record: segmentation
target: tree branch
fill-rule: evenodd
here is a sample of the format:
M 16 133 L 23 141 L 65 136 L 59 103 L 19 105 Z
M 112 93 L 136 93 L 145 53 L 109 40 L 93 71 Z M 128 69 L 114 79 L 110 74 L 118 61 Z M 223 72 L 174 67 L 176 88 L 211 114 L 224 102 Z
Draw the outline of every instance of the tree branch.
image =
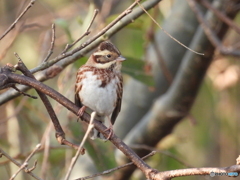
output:
M 38 90 L 36 90 L 41 99 L 44 104 L 51 119 L 54 126 L 56 132 L 55 135 L 59 143 L 62 144 L 69 145 L 67 146 L 73 147 L 76 149 L 78 149 L 78 146 L 70 142 L 65 139 L 65 134 L 54 111 L 54 110 L 50 102 L 45 94 Z M 18 64 L 14 67 L 18 70 L 21 71 L 24 75 L 33 79 L 36 80 L 35 78 L 27 68 L 20 58 L 16 52 L 15 55 L 18 59 Z M 84 154 L 85 149 L 82 149 L 81 152 L 81 154 Z
M 49 96 L 61 104 L 76 115 L 78 114 L 79 108 L 72 102 L 56 91 L 42 83 L 34 79 L 20 75 L 12 73 L 12 67 L 6 66 L 5 67 L 0 69 L 0 84 L 0 88 L 14 83 L 23 84 L 31 87 Z M 118 138 L 114 133 L 110 139 L 110 140 L 113 144 L 129 158 L 145 175 L 147 178 L 150 177 L 153 172 L 156 172 L 148 165 L 130 148 L 119 138 Z M 110 132 L 108 131 L 104 131 L 108 128 L 98 121 L 94 121 L 93 123 L 95 128 L 103 134 L 106 138 L 108 137 Z M 85 112 L 82 117 L 82 118 L 85 122 L 89 123 L 90 119 L 88 114 Z M 5 80 L 1 82 L 2 78 Z
M 195 99 L 206 71 L 211 63 L 215 48 L 211 43 L 200 26 L 195 33 L 195 34 L 189 47 L 199 52 L 203 52 L 206 56 L 199 56 L 191 52 L 187 51 L 182 59 L 182 63 L 171 86 L 165 94 L 161 96 L 155 101 L 150 110 L 139 122 L 127 135 L 124 140 L 128 145 L 137 144 L 143 144 L 154 147 L 162 138 L 171 133 L 175 126 L 188 114 Z M 205 14 L 204 18 L 210 22 L 212 27 L 215 28 L 219 38 L 223 38 L 228 28 L 225 23 L 219 26 L 217 17 L 210 11 Z M 127 179 L 133 172 L 135 168 L 126 168 L 121 170 L 121 174 L 116 179 Z M 121 153 L 117 154 L 117 160 L 122 164 L 129 162 Z M 147 151 L 142 149 L 135 150 L 140 157 L 146 155 Z M 227 15 L 232 18 L 236 15 L 237 11 L 227 11 Z M 215 0 L 217 4 L 221 4 L 220 0 Z M 217 8 L 226 8 L 220 6 Z
M 17 166 L 20 168 L 22 167 L 22 164 L 17 161 L 10 156 L 4 151 L 0 148 L 0 157 L 3 155 L 4 156 L 12 162 Z M 27 167 L 24 167 L 27 173 L 33 177 L 38 180 L 42 180 L 42 179 L 38 177 L 30 171 L 28 171 Z
M 33 74 L 36 72 L 46 69 L 48 70 L 39 74 L 37 79 L 40 81 L 44 81 L 48 79 L 52 78 L 57 75 L 66 67 L 78 59 L 82 57 L 96 47 L 104 40 L 111 37 L 113 35 L 126 26 L 131 23 L 136 19 L 141 16 L 145 12 L 139 7 L 134 8 L 130 14 L 130 8 L 127 8 L 127 12 L 126 17 L 122 16 L 122 19 L 118 19 L 118 21 L 114 21 L 114 24 L 113 22 L 108 25 L 108 30 L 106 27 L 100 31 L 100 32 L 87 42 L 87 44 L 84 44 L 84 49 L 82 49 L 78 51 L 74 50 L 70 52 L 77 51 L 73 54 L 69 52 L 69 54 L 61 55 L 53 59 L 43 63 L 37 67 L 29 71 Z M 16 92 L 11 90 L 8 90 L 0 95 L 0 105 L 20 95 Z M 161 1 L 162 0 L 150 0 L 143 3 L 142 6 L 147 10 L 151 9 L 153 7 Z M 20 86 L 22 87 L 18 87 L 21 91 L 25 91 L 31 88 L 24 86 Z M 61 60 L 62 61 L 56 64 L 55 63 L 59 61 Z M 101 37 L 99 35 L 105 35 Z M 118 22 L 121 20 L 121 23 Z M 52 65 L 55 64 L 55 66 Z
M 36 0 L 31 0 L 28 5 L 17 18 L 11 25 L 3 34 L 0 38 L 0 40 L 4 38 L 15 26 L 16 24 L 28 10 L 34 5 L 35 1 Z

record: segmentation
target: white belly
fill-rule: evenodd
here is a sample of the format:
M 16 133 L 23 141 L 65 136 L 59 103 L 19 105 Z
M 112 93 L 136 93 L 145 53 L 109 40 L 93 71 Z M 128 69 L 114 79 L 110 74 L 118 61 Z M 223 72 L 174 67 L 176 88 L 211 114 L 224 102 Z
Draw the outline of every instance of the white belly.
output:
M 113 79 L 104 87 L 100 87 L 100 86 L 102 82 L 99 80 L 97 80 L 96 76 L 92 76 L 92 72 L 86 72 L 85 77 L 86 75 L 86 78 L 82 80 L 81 85 L 82 83 L 82 88 L 79 94 L 82 104 L 97 112 L 98 114 L 107 116 L 111 115 L 115 107 L 117 99 L 117 95 L 116 91 L 117 89 L 117 85 L 116 80 L 119 81 L 119 79 Z

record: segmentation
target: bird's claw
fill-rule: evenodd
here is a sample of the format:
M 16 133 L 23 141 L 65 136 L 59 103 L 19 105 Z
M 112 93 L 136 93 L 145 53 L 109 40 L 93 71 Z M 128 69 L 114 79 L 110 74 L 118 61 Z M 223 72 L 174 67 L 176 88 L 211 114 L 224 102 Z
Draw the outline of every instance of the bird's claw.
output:
M 78 120 L 82 117 L 85 111 L 86 107 L 87 106 L 82 106 L 79 110 L 77 114 L 78 118 Z

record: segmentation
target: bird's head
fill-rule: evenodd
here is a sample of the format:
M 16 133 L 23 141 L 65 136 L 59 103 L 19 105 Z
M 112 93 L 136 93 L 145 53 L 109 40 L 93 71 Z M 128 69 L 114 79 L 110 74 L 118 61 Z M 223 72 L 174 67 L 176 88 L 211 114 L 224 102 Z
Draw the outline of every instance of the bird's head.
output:
M 86 64 L 89 64 L 95 67 L 102 69 L 106 69 L 115 67 L 118 69 L 122 68 L 121 67 L 121 64 L 125 59 L 121 54 L 119 50 L 111 43 L 107 41 L 105 41 L 100 44 L 97 49 L 91 56 L 88 61 L 90 61 Z

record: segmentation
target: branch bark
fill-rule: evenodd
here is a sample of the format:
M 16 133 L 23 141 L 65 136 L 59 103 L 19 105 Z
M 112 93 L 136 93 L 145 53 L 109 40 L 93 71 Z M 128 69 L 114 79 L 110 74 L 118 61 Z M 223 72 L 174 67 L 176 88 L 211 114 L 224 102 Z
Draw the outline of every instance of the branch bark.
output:
M 156 100 L 152 107 L 132 130 L 127 135 L 124 140 L 128 145 L 141 144 L 150 146 L 154 146 L 164 137 L 171 132 L 176 125 L 178 123 L 187 115 L 194 101 L 206 71 L 210 64 L 214 53 L 215 47 L 211 43 L 201 27 L 199 26 L 189 47 L 199 52 L 203 52 L 206 56 L 199 56 L 191 52 L 187 51 L 182 59 L 182 63 L 171 86 L 167 92 Z M 219 38 L 223 38 L 228 28 L 226 25 L 217 23 L 220 21 L 210 11 L 205 14 L 205 19 L 208 20 L 210 26 L 216 31 Z M 117 180 L 128 179 L 136 168 L 130 167 L 121 170 L 117 176 Z M 223 1 L 215 0 L 214 3 L 214 7 L 224 10 L 229 18 L 234 18 L 237 12 L 238 11 L 227 11 L 226 7 L 222 7 L 221 5 Z M 124 164 L 129 161 L 117 151 L 117 159 L 120 164 Z M 147 150 L 142 149 L 135 150 L 139 156 L 143 156 L 147 154 Z M 189 9 L 185 12 L 189 15 Z M 135 95 L 136 91 L 134 91 Z
M 33 74 L 41 70 L 47 69 L 36 76 L 37 80 L 42 81 L 44 81 L 54 77 L 57 75 L 65 68 L 70 64 L 82 57 L 93 49 L 98 46 L 98 44 L 114 35 L 116 33 L 123 28 L 134 21 L 136 19 L 141 16 L 144 12 L 141 8 L 137 7 L 136 8 L 132 10 L 132 12 L 128 14 L 124 17 L 121 19 L 121 23 L 115 22 L 115 24 L 98 38 L 92 41 L 88 41 L 89 45 L 78 51 L 72 50 L 71 56 L 68 55 L 70 54 L 65 55 L 61 55 L 44 63 L 37 67 L 29 71 Z M 14 90 L 8 90 L 0 95 L 0 105 L 1 105 L 18 96 L 19 96 L 19 93 Z M 148 10 L 158 4 L 161 0 L 150 0 L 148 1 L 147 1 L 142 4 L 145 9 Z M 25 91 L 29 89 L 29 87 L 23 86 L 18 86 L 18 87 L 21 91 Z M 57 61 L 62 60 L 59 62 Z
M 72 102 L 56 91 L 44 84 L 34 79 L 25 76 L 12 73 L 12 67 L 6 66 L 5 67 L 0 69 L 0 89 L 1 89 L 8 86 L 8 84 L 14 84 L 16 83 L 25 85 L 30 86 L 38 91 L 39 91 L 49 96 L 61 104 L 76 115 L 77 115 L 79 108 Z M 119 138 L 114 134 L 113 135 L 110 139 L 111 142 L 129 158 L 145 175 L 147 178 L 151 176 L 151 174 L 157 172 L 154 170 L 148 165 L 130 148 Z M 107 138 L 109 135 L 109 131 L 104 131 L 108 128 L 98 121 L 94 121 L 93 123 L 95 128 L 99 131 Z M 85 112 L 82 117 L 83 120 L 88 123 L 90 122 L 90 117 L 88 116 L 90 115 Z

